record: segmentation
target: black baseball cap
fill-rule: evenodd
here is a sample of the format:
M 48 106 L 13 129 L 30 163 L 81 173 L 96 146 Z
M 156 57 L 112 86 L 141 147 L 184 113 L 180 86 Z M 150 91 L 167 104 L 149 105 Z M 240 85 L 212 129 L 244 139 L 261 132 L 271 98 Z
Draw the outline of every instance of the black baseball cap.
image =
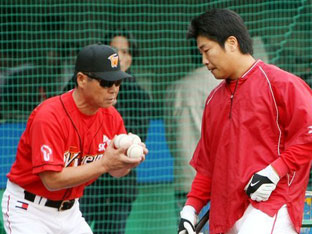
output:
M 120 70 L 120 63 L 117 51 L 110 46 L 99 43 L 95 44 L 92 44 L 85 47 L 79 52 L 77 56 L 75 68 L 75 73 L 80 72 L 84 73 L 85 72 L 92 73 L 97 78 L 109 81 L 114 81 L 119 80 L 132 77 L 127 73 Z

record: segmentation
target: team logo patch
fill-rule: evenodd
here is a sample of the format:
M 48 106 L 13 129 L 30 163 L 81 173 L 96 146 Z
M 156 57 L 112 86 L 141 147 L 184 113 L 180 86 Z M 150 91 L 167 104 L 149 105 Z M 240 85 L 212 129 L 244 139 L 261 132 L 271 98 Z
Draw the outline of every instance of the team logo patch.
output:
M 110 143 L 111 142 L 111 138 L 110 140 L 104 133 L 103 138 L 103 143 L 100 143 L 98 147 L 98 151 L 100 152 L 105 150 Z
M 118 58 L 119 60 L 117 53 L 113 54 L 107 58 L 111 61 L 111 66 L 112 68 L 116 68 L 118 65 Z
M 309 129 L 308 134 L 312 134 L 312 126 L 309 126 L 308 129 L 308 131 Z
M 41 150 L 43 157 L 44 161 L 52 161 L 52 150 L 49 146 L 45 145 L 43 145 L 41 146 Z
M 77 167 L 79 165 L 80 155 L 80 150 L 79 152 L 78 147 L 72 146 L 70 146 L 68 151 L 64 153 L 64 159 L 65 167 Z

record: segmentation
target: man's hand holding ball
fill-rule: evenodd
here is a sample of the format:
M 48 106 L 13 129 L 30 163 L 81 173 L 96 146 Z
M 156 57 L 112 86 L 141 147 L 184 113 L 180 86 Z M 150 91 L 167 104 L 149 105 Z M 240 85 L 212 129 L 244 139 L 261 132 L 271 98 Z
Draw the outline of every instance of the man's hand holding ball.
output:
M 126 151 L 126 155 L 131 158 L 137 158 L 141 157 L 143 162 L 145 160 L 145 156 L 148 152 L 148 151 L 145 145 L 141 140 L 139 136 L 135 134 L 130 133 L 128 134 L 121 134 L 116 136 L 114 140 L 114 141 L 115 148 L 124 148 Z

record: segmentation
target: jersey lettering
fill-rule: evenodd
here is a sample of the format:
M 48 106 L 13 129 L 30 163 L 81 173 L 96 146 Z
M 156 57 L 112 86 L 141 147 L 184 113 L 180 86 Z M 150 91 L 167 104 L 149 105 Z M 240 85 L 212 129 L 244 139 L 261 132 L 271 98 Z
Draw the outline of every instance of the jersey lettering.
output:
M 82 165 L 87 164 L 92 162 L 95 161 L 100 160 L 103 156 L 105 154 L 100 154 L 93 156 L 91 155 L 87 155 L 82 158 L 81 166 Z
M 77 167 L 77 166 L 86 164 L 90 163 L 94 161 L 100 160 L 103 156 L 105 154 L 91 155 L 86 155 L 82 157 L 81 161 L 79 160 L 80 158 L 80 152 L 74 152 L 76 153 L 70 152 L 66 152 L 64 155 L 64 161 L 65 167 Z
M 42 151 L 44 161 L 50 161 L 50 159 L 52 160 L 51 156 L 52 154 L 52 150 L 49 146 L 45 145 L 42 145 L 41 148 L 41 153 Z
M 74 152 L 76 153 L 70 152 L 66 152 L 64 155 L 64 159 L 65 167 L 71 167 L 69 166 L 76 167 L 79 165 L 79 158 L 80 152 Z
M 104 151 L 106 147 L 105 148 L 105 143 L 100 143 L 98 149 L 98 151 Z
M 110 143 L 111 142 L 111 138 L 110 140 L 104 133 L 103 138 L 103 143 L 100 143 L 98 147 L 98 151 L 100 152 L 105 150 Z

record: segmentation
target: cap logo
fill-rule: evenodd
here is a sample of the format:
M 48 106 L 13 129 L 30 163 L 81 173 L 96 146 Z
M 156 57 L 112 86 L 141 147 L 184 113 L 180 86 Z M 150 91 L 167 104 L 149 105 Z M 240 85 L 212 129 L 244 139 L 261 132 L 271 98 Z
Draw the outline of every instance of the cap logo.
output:
M 107 58 L 111 61 L 111 66 L 112 68 L 116 68 L 118 65 L 118 57 L 117 53 L 115 53 L 111 55 Z

